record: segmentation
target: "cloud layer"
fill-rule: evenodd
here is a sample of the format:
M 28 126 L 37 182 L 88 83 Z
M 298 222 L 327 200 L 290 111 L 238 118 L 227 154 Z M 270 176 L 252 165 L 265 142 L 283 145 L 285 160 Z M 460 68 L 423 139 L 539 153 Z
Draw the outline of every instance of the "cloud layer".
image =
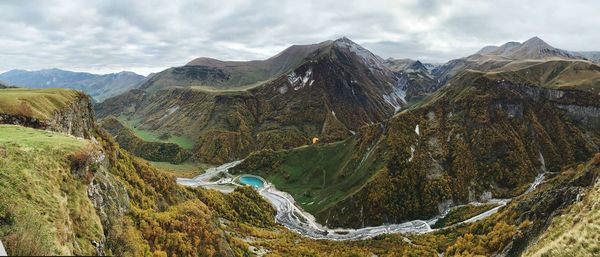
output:
M 536 0 L 530 1 L 508 0 L 499 1 L 457 0 L 386 0 L 354 1 L 307 0 L 301 1 L 265 0 L 257 1 L 229 0 L 225 1 L 193 0 L 146 1 L 120 0 L 88 1 L 31 0 L 0 0 L 0 70 L 58 68 L 99 72 L 126 70 L 146 73 L 184 64 L 195 57 L 204 56 L 228 60 L 244 60 L 268 58 L 292 44 L 308 44 L 346 36 L 361 44 L 382 57 L 411 58 L 435 62 L 441 62 L 471 54 L 485 45 L 525 40 L 533 36 L 539 36 L 555 47 L 571 50 L 598 50 L 600 17 L 596 12 L 600 9 L 600 1 L 552 1 Z

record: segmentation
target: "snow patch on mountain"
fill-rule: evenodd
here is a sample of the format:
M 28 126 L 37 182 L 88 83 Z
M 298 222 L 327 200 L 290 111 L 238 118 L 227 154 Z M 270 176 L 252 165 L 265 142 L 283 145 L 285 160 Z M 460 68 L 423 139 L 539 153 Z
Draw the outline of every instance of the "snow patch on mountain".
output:
M 363 60 L 363 62 L 367 64 L 369 68 L 374 69 L 380 70 L 385 70 L 386 68 L 384 64 L 384 60 L 381 58 L 375 55 L 368 50 L 345 37 L 337 40 L 333 43 L 339 47 L 346 48 L 350 51 L 354 53 Z
M 387 94 L 383 95 L 384 100 L 389 104 L 394 107 L 395 111 L 398 111 L 406 102 L 405 98 L 408 85 L 408 79 L 404 76 L 399 76 L 395 78 L 397 79 L 396 84 L 393 88 L 393 91 Z
M 295 91 L 296 91 L 306 86 L 306 85 L 310 86 L 315 82 L 312 78 L 312 68 L 309 68 L 309 69 L 305 71 L 304 75 L 300 75 L 295 72 L 293 72 L 287 75 L 288 79 L 288 81 Z M 283 93 L 287 92 L 287 89 L 283 90 L 280 88 L 279 92 L 283 94 Z

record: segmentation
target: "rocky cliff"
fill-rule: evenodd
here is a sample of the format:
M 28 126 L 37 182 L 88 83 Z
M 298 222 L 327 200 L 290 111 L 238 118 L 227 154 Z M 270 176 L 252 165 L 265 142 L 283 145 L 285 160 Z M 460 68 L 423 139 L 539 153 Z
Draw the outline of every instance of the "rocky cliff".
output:
M 88 139 L 92 137 L 90 133 L 93 129 L 95 121 L 91 98 L 83 93 L 72 90 L 31 90 L 24 99 L 20 97 L 26 89 L 2 89 L 5 96 L 15 98 L 19 101 L 10 108 L 0 108 L 0 124 L 10 124 L 48 130 L 67 134 Z
M 92 131 L 95 125 L 95 120 L 92 107 L 91 98 L 86 95 L 82 94 L 75 99 L 72 103 L 54 113 L 53 118 L 45 122 L 45 128 L 54 131 L 64 133 L 78 137 L 90 139 L 93 135 L 89 132 Z

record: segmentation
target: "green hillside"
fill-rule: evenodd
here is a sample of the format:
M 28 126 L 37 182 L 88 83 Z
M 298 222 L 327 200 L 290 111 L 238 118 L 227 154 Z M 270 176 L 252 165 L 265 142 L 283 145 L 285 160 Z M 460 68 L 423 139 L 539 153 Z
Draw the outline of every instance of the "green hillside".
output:
M 368 181 L 383 163 L 375 148 L 379 147 L 374 139 L 377 131 L 370 131 L 374 134 L 371 139 L 360 142 L 355 138 L 329 144 L 317 144 L 285 151 L 262 151 L 249 156 L 243 164 L 234 168 L 235 172 L 256 174 L 266 179 L 279 189 L 293 195 L 295 200 L 306 210 L 312 213 L 318 213 L 357 191 Z
M 11 255 L 84 255 L 95 254 L 96 250 L 89 242 L 95 240 L 99 242 L 103 237 L 104 232 L 99 218 L 87 194 L 87 182 L 71 173 L 71 160 L 91 150 L 90 141 L 77 139 L 62 134 L 9 125 L 0 125 L 0 235 Z
M 139 137 L 139 133 L 135 133 L 127 127 L 124 126 L 120 121 L 113 117 L 107 117 L 101 121 L 100 126 L 105 129 L 114 136 L 121 146 L 127 149 L 132 153 L 138 156 L 151 161 L 177 163 L 181 163 L 189 158 L 190 154 L 187 150 L 174 143 L 164 142 L 158 142 L 150 140 L 146 140 Z
M 557 89 L 574 89 L 585 90 L 593 92 L 600 92 L 600 66 L 587 61 L 561 60 L 552 60 L 543 62 L 515 62 L 508 65 L 501 70 L 487 73 L 487 76 L 492 79 L 505 80 L 511 81 L 515 83 L 523 83 Z

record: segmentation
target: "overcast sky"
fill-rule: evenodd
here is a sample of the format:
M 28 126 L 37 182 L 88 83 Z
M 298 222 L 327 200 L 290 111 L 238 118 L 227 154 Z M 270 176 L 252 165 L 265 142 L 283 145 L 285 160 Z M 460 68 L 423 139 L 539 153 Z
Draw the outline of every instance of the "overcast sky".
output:
M 485 1 L 469 0 L 380 0 L 351 1 L 307 0 L 298 1 L 270 0 L 245 1 L 241 0 L 200 1 L 194 0 L 143 1 L 125 0 L 72 1 L 62 0 L 0 0 L 0 70 L 58 68 L 101 73 L 129 70 L 144 74 L 184 64 L 194 58 L 204 56 L 227 60 L 266 59 L 292 44 L 309 44 L 346 36 L 382 57 L 410 58 L 433 62 L 441 62 L 468 55 L 489 44 L 499 44 L 509 41 L 523 41 L 533 36 L 538 36 L 555 47 L 571 50 L 600 50 L 600 1 L 494 0 Z

